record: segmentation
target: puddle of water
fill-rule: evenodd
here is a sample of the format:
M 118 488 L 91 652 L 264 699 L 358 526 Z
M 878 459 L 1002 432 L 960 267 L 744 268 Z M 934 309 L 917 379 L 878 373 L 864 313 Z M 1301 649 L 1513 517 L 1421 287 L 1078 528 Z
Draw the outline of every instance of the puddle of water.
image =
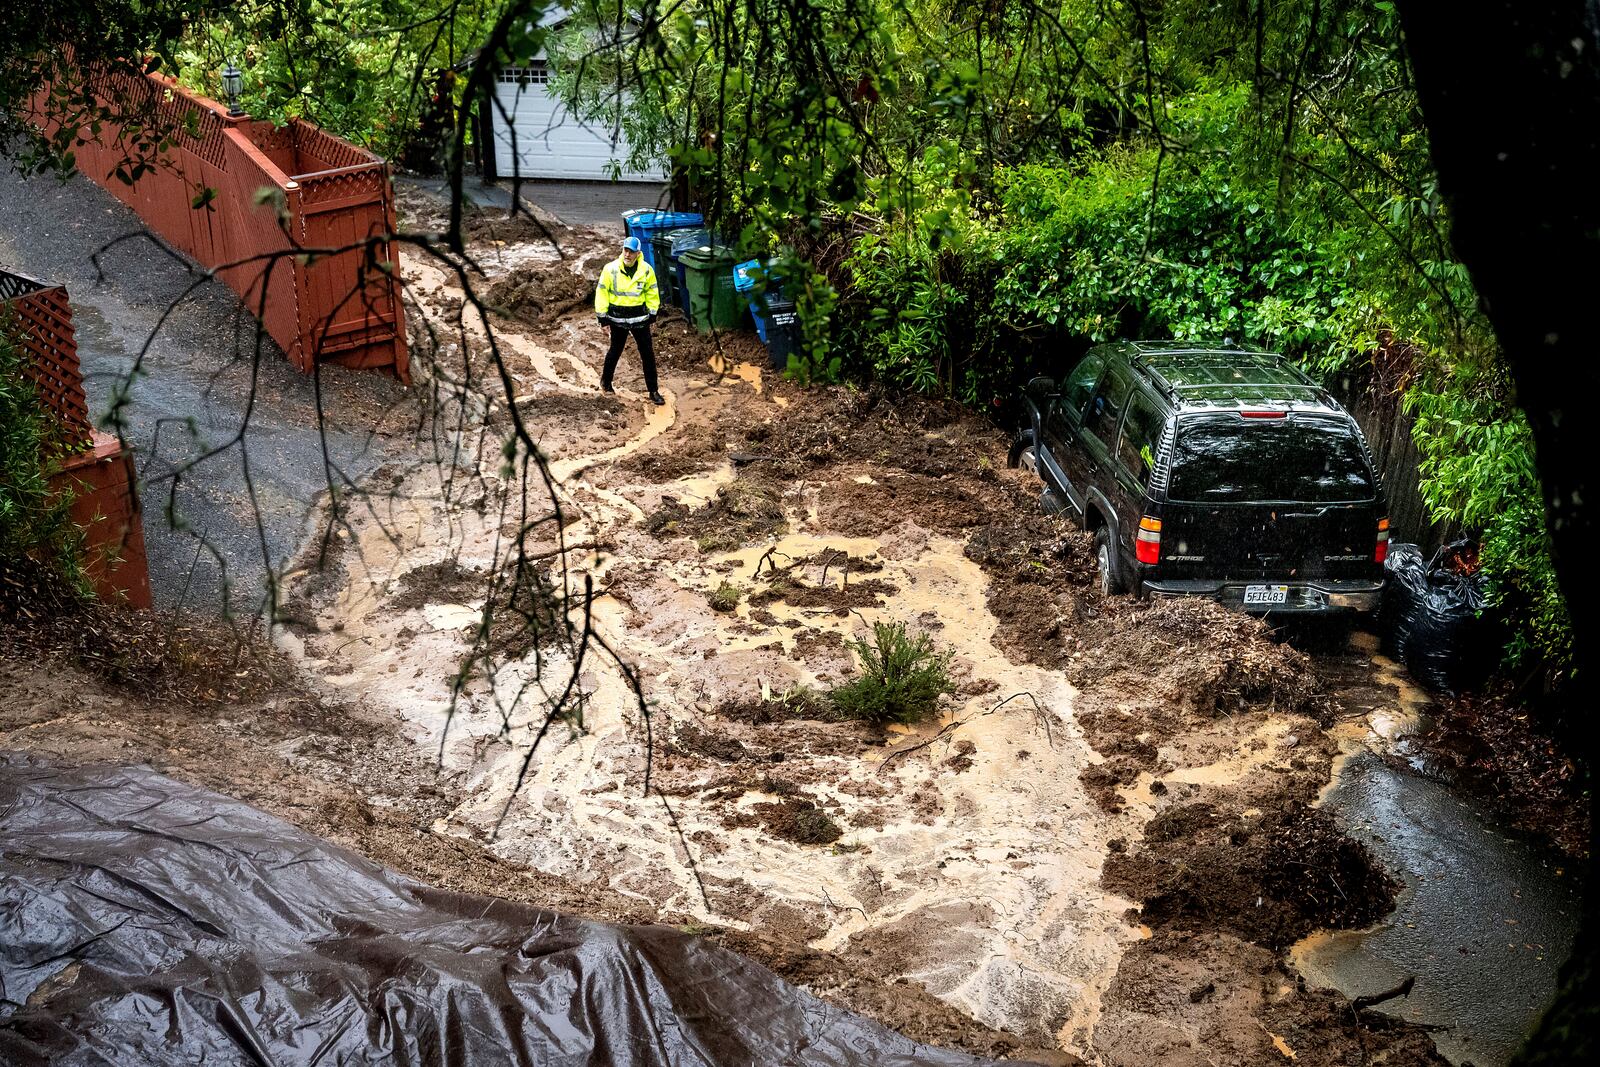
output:
M 1386 991 L 1412 975 L 1417 981 L 1411 996 L 1378 1007 L 1404 1019 L 1448 1028 L 1433 1035 L 1440 1053 L 1452 1062 L 1491 1067 L 1505 1065 L 1556 991 L 1556 970 L 1569 951 L 1578 920 L 1579 894 L 1573 877 L 1561 873 L 1560 858 L 1498 830 L 1494 818 L 1441 783 L 1397 767 L 1364 748 L 1351 757 L 1323 801 L 1391 872 L 1406 883 L 1395 911 L 1374 929 L 1315 934 L 1293 947 L 1290 959 L 1312 985 L 1335 988 L 1352 997 Z
M 424 615 L 431 627 L 440 630 L 454 630 L 477 626 L 482 619 L 482 609 L 460 604 L 430 604 L 423 607 Z

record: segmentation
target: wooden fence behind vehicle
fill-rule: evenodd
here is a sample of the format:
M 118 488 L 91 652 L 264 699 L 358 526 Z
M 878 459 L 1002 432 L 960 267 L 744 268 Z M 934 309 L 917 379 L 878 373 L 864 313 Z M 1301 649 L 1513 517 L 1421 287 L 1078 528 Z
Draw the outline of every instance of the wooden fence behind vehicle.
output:
M 1421 492 L 1421 453 L 1413 438 L 1414 418 L 1401 404 L 1407 376 L 1389 370 L 1398 362 L 1407 363 L 1404 352 L 1382 348 L 1367 352 L 1349 372 L 1328 383 L 1330 392 L 1343 404 L 1362 428 L 1387 494 L 1393 541 L 1417 543 L 1428 555 L 1445 542 L 1451 533 L 1445 524 L 1433 521 Z
M 229 116 L 222 104 L 190 93 L 164 77 L 103 70 L 87 74 L 95 96 L 115 121 L 100 119 L 98 133 L 85 115 L 74 148 L 77 168 L 133 209 L 152 231 L 217 275 L 236 291 L 297 368 L 309 372 L 318 361 L 383 370 L 410 381 L 400 293 L 392 192 L 386 162 L 299 119 L 281 127 L 246 116 Z M 46 127 L 58 120 L 41 95 L 34 112 Z

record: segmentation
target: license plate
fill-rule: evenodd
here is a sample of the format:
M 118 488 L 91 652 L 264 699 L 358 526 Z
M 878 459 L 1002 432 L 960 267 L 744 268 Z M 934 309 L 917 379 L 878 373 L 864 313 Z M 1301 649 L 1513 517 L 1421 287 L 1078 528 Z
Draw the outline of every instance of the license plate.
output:
M 1246 606 L 1255 605 L 1270 605 L 1287 603 L 1288 585 L 1248 585 L 1245 590 L 1243 602 Z

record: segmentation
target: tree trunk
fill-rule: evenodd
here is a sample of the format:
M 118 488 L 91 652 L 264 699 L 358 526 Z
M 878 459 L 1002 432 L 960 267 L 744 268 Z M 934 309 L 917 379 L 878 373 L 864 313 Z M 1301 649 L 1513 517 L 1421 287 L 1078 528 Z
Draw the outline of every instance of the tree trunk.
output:
M 1594 409 L 1600 384 L 1600 39 L 1600 5 L 1582 0 L 1540 3 L 1523 0 L 1397 0 L 1442 193 L 1451 212 L 1454 249 L 1471 274 L 1513 376 L 1519 401 L 1532 427 L 1557 575 L 1571 614 L 1577 675 L 1569 697 L 1574 714 L 1590 714 L 1596 606 L 1579 593 L 1586 554 L 1594 549 L 1595 466 L 1600 428 Z M 1523 1064 L 1600 1062 L 1600 988 L 1596 981 L 1600 942 L 1592 843 L 1583 918 L 1573 956 L 1562 972 L 1562 992 L 1518 1061 Z M 1575 755 L 1592 767 L 1597 748 L 1586 731 L 1574 739 Z

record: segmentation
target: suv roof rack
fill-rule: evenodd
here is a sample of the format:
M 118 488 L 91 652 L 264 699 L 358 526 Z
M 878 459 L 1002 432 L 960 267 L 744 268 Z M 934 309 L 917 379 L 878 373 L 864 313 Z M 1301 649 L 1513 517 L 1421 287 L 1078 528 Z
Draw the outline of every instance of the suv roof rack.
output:
M 1219 390 L 1242 393 L 1258 390 L 1281 391 L 1299 395 L 1257 398 L 1269 402 L 1313 402 L 1326 405 L 1332 399 L 1324 388 L 1309 379 L 1300 368 L 1280 354 L 1252 348 L 1207 346 L 1186 342 L 1169 341 L 1157 342 L 1126 342 L 1129 366 L 1146 377 L 1173 402 L 1225 399 L 1198 395 Z M 1283 377 L 1276 381 L 1257 380 L 1263 374 L 1242 382 L 1210 376 L 1213 380 L 1186 380 L 1185 370 L 1197 371 L 1230 364 L 1241 370 L 1268 371 L 1282 369 Z

